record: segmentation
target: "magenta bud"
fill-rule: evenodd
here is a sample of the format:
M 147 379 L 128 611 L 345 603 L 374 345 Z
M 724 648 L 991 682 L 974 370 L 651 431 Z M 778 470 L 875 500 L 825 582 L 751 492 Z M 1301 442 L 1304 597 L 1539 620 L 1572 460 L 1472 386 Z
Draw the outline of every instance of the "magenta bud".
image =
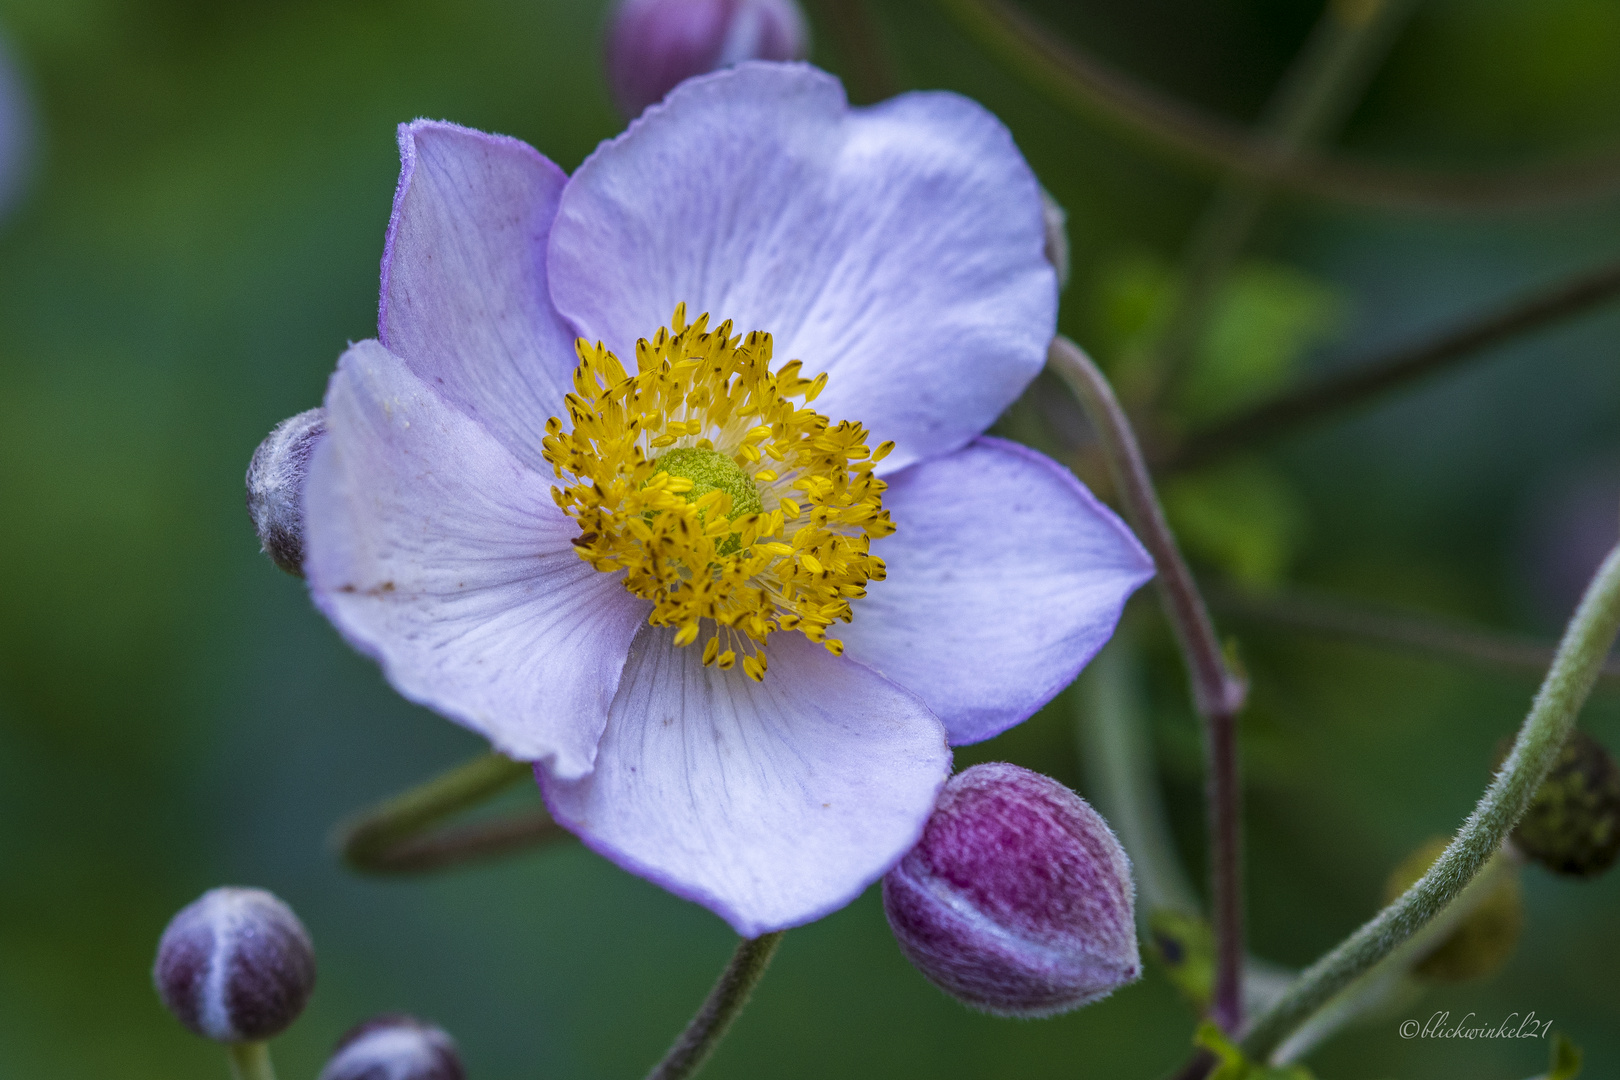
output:
M 998 1016 L 1039 1017 L 1065 1012 L 1100 999 L 1140 977 L 1141 966 L 1133 915 L 1134 891 L 1128 859 L 1106 822 L 1079 796 L 1052 779 L 1013 765 L 996 763 L 977 765 L 949 779 L 918 844 L 883 880 L 883 897 L 888 920 L 903 953 L 935 985 L 969 1006 Z
M 621 0 L 611 16 L 605 50 L 606 73 L 615 102 L 626 117 L 634 118 L 685 79 L 749 60 L 783 61 L 801 59 L 808 55 L 808 26 L 796 0 Z
M 465 1075 L 454 1041 L 441 1029 L 404 1014 L 388 1014 L 362 1023 L 343 1036 L 317 1080 L 464 1080 Z
M 324 408 L 315 408 L 296 415 L 278 424 L 254 452 L 246 476 L 246 502 L 263 550 L 280 569 L 301 577 L 304 554 L 304 533 L 302 493 L 311 455 L 326 429 Z
M 315 985 L 315 955 L 308 933 L 290 907 L 268 891 L 246 888 L 214 888 L 178 913 L 169 924 L 160 941 L 152 977 L 164 1005 L 193 1033 L 224 1043 L 260 1041 L 281 1033 L 300 1015 Z

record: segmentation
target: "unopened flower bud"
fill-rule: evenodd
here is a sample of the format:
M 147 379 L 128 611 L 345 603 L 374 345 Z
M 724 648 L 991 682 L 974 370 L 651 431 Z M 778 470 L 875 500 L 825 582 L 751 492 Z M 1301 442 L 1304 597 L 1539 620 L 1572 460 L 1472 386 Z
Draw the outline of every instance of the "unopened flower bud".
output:
M 152 977 L 164 1005 L 193 1033 L 224 1043 L 261 1041 L 284 1031 L 301 1013 L 315 984 L 315 958 L 310 938 L 296 915 L 286 904 L 265 890 L 242 888 L 215 888 L 175 915 L 161 938 Z
M 611 16 L 605 58 L 608 79 L 614 100 L 625 116 L 632 118 L 660 100 L 682 80 L 749 60 L 785 61 L 805 58 L 808 53 L 808 26 L 796 0 L 622 0 Z
M 311 455 L 326 429 L 324 408 L 314 408 L 279 423 L 254 452 L 246 475 L 247 505 L 264 552 L 284 571 L 301 577 L 304 554 L 304 533 L 302 493 Z
M 1134 890 L 1128 859 L 1106 822 L 1079 796 L 1052 779 L 1007 763 L 975 765 L 947 781 L 920 841 L 883 880 L 885 912 L 902 952 L 931 982 L 969 1006 L 998 1015 L 1036 1017 L 1068 1011 L 1097 1000 L 1140 977 L 1141 968 L 1133 915 Z
M 1412 967 L 1412 974 L 1421 979 L 1438 982 L 1458 982 L 1481 978 L 1496 972 L 1512 954 L 1522 930 L 1524 920 L 1522 892 L 1517 865 L 1506 870 L 1501 879 L 1456 926 L 1450 935 Z M 1449 845 L 1445 838 L 1437 837 L 1430 840 L 1404 860 L 1391 874 L 1385 885 L 1385 902 L 1392 902 L 1421 878 Z
M 1578 728 L 1572 731 L 1553 767 L 1511 835 L 1512 842 L 1522 853 L 1556 873 L 1578 877 L 1593 877 L 1608 869 L 1620 854 L 1620 768 L 1602 744 Z
M 339 1043 L 317 1080 L 464 1080 L 465 1074 L 453 1040 L 441 1029 L 404 1014 L 389 1014 L 367 1021 L 348 1032 Z

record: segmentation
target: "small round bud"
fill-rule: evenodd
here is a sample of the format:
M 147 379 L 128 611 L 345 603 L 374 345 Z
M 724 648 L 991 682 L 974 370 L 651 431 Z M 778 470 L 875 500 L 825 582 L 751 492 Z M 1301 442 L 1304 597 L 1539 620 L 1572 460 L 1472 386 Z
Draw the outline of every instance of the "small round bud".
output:
M 367 1021 L 348 1032 L 339 1042 L 317 1080 L 464 1080 L 465 1074 L 453 1040 L 441 1029 L 404 1014 L 389 1014 Z
M 919 843 L 883 880 L 883 897 L 888 920 L 903 953 L 933 984 L 970 1006 L 996 1015 L 1038 1017 L 1068 1011 L 1097 1000 L 1140 977 L 1141 967 L 1133 916 L 1134 891 L 1128 859 L 1106 822 L 1079 796 L 1052 779 L 1007 763 L 977 765 L 948 780 Z
M 785 61 L 805 58 L 808 52 L 808 26 L 796 0 L 622 0 L 613 12 L 607 36 L 605 62 L 608 81 L 616 103 L 625 116 L 632 118 L 659 101 L 682 80 L 749 60 Z
M 1437 982 L 1458 982 L 1482 978 L 1500 969 L 1512 954 L 1522 930 L 1524 919 L 1521 883 L 1516 865 L 1489 892 L 1444 941 L 1413 965 L 1412 974 L 1421 979 Z M 1404 860 L 1391 874 L 1385 885 L 1385 902 L 1391 902 L 1422 877 L 1448 846 L 1448 841 L 1441 836 L 1430 840 Z
M 162 1003 L 191 1031 L 212 1040 L 227 1043 L 261 1041 L 282 1032 L 300 1015 L 315 985 L 315 958 L 310 938 L 298 918 L 286 904 L 265 890 L 242 888 L 215 888 L 175 915 L 160 940 L 153 976 Z
M 302 493 L 311 455 L 326 429 L 324 408 L 315 408 L 294 416 L 278 424 L 254 452 L 246 476 L 247 506 L 264 551 L 281 570 L 301 577 L 304 554 L 304 533 Z
M 1577 877 L 1594 877 L 1608 869 L 1620 854 L 1620 768 L 1602 744 L 1578 728 L 1570 733 L 1553 767 L 1510 836 L 1513 843 L 1523 854 L 1556 873 Z

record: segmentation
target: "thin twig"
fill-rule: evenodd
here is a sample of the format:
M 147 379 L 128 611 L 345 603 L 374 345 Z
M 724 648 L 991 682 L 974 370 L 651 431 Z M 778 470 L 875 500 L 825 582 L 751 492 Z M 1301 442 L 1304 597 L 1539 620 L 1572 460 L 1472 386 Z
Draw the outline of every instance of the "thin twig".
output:
M 1109 462 L 1117 494 L 1129 520 L 1154 560 L 1161 595 L 1189 671 L 1195 705 L 1205 724 L 1209 777 L 1212 912 L 1217 954 L 1213 1004 L 1214 1019 L 1228 1032 L 1236 1031 L 1242 1020 L 1243 914 L 1240 837 L 1240 804 L 1235 721 L 1247 695 L 1246 684 L 1228 669 L 1201 595 L 1170 531 L 1133 432 L 1106 379 L 1079 347 L 1061 335 L 1052 342 L 1047 362 L 1066 381 L 1084 406 Z
M 1416 0 L 1364 0 L 1358 3 L 1333 2 L 1326 4 L 1309 38 L 1269 101 L 1257 131 L 1281 161 L 1295 159 L 1306 149 L 1330 138 L 1350 112 L 1415 6 Z M 1183 261 L 1182 281 L 1153 349 L 1158 360 L 1157 383 L 1162 390 L 1185 368 L 1207 327 L 1223 285 L 1271 199 L 1274 185 L 1246 176 L 1235 176 L 1221 184 L 1193 231 Z
M 398 842 L 377 853 L 366 863 L 353 865 L 365 873 L 383 875 L 404 875 L 437 872 L 467 863 L 490 860 L 554 842 L 573 839 L 573 835 L 560 825 L 544 810 L 536 809 L 438 829 Z
M 714 1050 L 747 1002 L 766 969 L 785 932 L 777 931 L 752 939 L 741 939 L 729 963 L 698 1012 L 664 1058 L 648 1075 L 647 1080 L 684 1080 L 696 1074 Z
M 817 6 L 824 24 L 830 28 L 854 100 L 858 103 L 871 103 L 893 96 L 902 89 L 891 59 L 865 0 L 818 0 Z
M 1350 367 L 1345 373 L 1328 377 L 1260 405 L 1209 430 L 1196 434 L 1155 464 L 1162 470 L 1182 470 L 1202 465 L 1225 454 L 1354 407 L 1437 374 L 1513 338 L 1579 314 L 1620 297 L 1620 262 L 1584 272 L 1477 318 L 1439 336 Z
M 1265 1061 L 1288 1036 L 1342 990 L 1402 945 L 1457 897 L 1486 863 L 1524 811 L 1558 755 L 1620 629 L 1620 550 L 1618 546 L 1602 564 L 1569 624 L 1552 665 L 1508 757 L 1451 844 L 1417 883 L 1307 970 L 1255 1024 L 1242 1040 L 1242 1048 L 1251 1060 Z
M 1204 591 L 1214 609 L 1236 618 L 1314 631 L 1328 635 L 1425 653 L 1432 656 L 1540 676 L 1546 674 L 1555 654 L 1555 647 L 1507 635 L 1451 624 L 1422 616 L 1378 610 L 1334 600 L 1294 594 L 1261 594 L 1205 583 Z M 1620 687 L 1620 658 L 1609 658 L 1599 670 L 1599 686 Z
M 406 850 L 439 847 L 423 833 L 444 819 L 483 802 L 532 774 L 532 766 L 492 752 L 478 757 L 400 795 L 392 797 L 339 825 L 332 840 L 346 863 L 363 872 L 398 872 L 393 862 L 402 845 Z M 446 865 L 456 859 L 443 860 Z
M 1486 212 L 1533 209 L 1610 194 L 1620 187 L 1620 156 L 1612 152 L 1582 160 L 1478 173 L 1417 170 L 1374 165 L 1338 155 L 1309 153 L 1280 158 L 1271 145 L 1242 128 L 1150 88 L 1059 38 L 1004 0 L 938 0 L 967 32 L 1004 60 L 1013 71 L 1063 105 L 1088 118 L 1103 118 L 1188 162 L 1221 173 L 1241 175 L 1319 197 L 1384 208 Z

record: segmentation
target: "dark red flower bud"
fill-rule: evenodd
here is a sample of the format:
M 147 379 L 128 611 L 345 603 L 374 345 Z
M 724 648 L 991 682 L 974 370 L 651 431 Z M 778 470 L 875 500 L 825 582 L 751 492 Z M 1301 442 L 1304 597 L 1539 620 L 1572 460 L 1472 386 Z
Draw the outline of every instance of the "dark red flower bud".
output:
M 1080 797 L 1052 779 L 1010 764 L 978 765 L 948 780 L 918 845 L 884 878 L 883 896 L 888 919 L 904 954 L 929 980 L 967 1005 L 998 1015 L 1034 1017 L 1065 1012 L 1097 1000 L 1140 977 L 1141 968 L 1133 915 L 1134 890 L 1128 859 L 1105 821 Z
M 796 0 L 622 0 L 612 15 L 606 45 L 606 73 L 615 102 L 626 117 L 635 117 L 685 79 L 749 60 L 800 60 L 808 54 L 808 26 Z
M 324 408 L 314 408 L 279 423 L 254 452 L 246 475 L 247 505 L 264 552 L 284 571 L 301 577 L 304 552 L 304 533 L 302 493 L 311 455 L 326 429 Z
M 284 1031 L 301 1013 L 315 985 L 315 956 L 308 933 L 289 907 L 268 891 L 244 888 L 219 888 L 209 891 L 174 917 L 161 937 L 153 974 L 155 986 L 165 1006 L 192 1032 L 225 1043 L 260 1041 Z
M 405 1014 L 388 1014 L 367 1021 L 350 1030 L 339 1042 L 317 1080 L 464 1080 L 465 1075 L 454 1041 L 441 1029 Z

